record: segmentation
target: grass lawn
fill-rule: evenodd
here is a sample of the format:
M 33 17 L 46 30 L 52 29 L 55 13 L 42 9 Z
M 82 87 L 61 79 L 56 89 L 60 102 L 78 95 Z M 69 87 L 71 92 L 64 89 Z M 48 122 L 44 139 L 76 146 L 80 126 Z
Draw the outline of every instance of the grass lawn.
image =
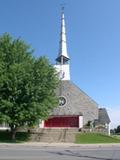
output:
M 112 135 L 112 137 L 119 139 L 120 139 L 120 135 Z
M 11 133 L 6 131 L 0 131 L 0 142 L 4 142 L 15 143 L 13 142 L 19 143 L 24 142 L 29 140 L 29 138 L 30 134 L 26 132 L 17 132 L 16 135 L 16 140 L 14 141 L 11 140 Z
M 76 138 L 75 143 L 82 144 L 93 144 L 96 143 L 94 144 L 99 143 L 120 143 L 120 139 L 117 139 L 117 138 L 105 135 L 96 133 L 78 133 L 76 136 Z

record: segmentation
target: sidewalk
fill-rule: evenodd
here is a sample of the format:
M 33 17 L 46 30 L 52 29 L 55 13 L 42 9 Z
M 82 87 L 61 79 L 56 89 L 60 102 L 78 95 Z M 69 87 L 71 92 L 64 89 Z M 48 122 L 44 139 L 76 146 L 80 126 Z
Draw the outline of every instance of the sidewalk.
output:
M 107 147 L 120 147 L 120 143 L 114 143 L 100 144 L 82 144 L 68 143 L 48 143 L 34 142 L 27 142 L 23 143 L 0 143 L 0 147 L 3 146 L 22 146 L 26 147 L 24 146 L 29 147 L 29 146 L 34 147 L 75 147 L 88 148 L 92 148 Z

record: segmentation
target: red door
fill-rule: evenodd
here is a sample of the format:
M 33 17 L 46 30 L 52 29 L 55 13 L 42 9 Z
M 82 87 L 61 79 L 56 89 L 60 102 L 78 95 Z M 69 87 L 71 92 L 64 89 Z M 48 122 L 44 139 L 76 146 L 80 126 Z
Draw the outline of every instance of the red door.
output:
M 79 116 L 69 116 L 65 117 L 57 117 L 49 118 L 49 119 L 45 121 L 45 125 L 43 126 L 48 127 L 79 127 Z

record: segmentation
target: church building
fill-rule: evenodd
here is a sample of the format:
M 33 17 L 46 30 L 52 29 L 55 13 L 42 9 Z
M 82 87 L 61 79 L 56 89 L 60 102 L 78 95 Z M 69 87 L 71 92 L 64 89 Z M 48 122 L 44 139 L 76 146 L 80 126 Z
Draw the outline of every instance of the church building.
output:
M 65 24 L 64 11 L 62 11 L 61 18 L 61 23 L 60 42 L 59 51 L 58 55 L 56 59 L 56 63 L 55 67 L 59 74 L 60 84 L 56 92 L 56 93 L 59 98 L 59 106 L 53 109 L 53 110 L 48 120 L 43 121 L 40 125 L 41 128 L 76 128 L 80 129 L 84 128 L 84 126 L 90 123 L 91 123 L 93 127 L 100 126 L 106 128 L 108 133 L 110 133 L 110 120 L 107 112 L 105 108 L 99 108 L 98 104 L 90 97 L 83 91 L 71 81 L 70 76 L 70 58 L 67 51 L 66 32 L 65 28 Z
M 99 105 L 89 96 L 71 81 L 70 74 L 70 58 L 67 51 L 66 32 L 65 27 L 65 23 L 64 12 L 62 9 L 61 19 L 61 23 L 60 42 L 59 51 L 58 55 L 56 59 L 56 63 L 55 67 L 58 73 L 60 81 L 59 87 L 57 88 L 56 93 L 59 99 L 59 106 L 56 106 L 51 113 L 48 119 L 44 121 L 43 119 L 39 125 L 40 128 L 77 128 L 80 132 L 80 130 L 84 130 L 85 126 L 91 126 L 92 129 L 100 128 L 98 127 L 104 128 L 107 134 L 110 134 L 110 119 L 108 115 L 107 110 L 104 108 L 99 108 Z M 4 124 L 0 124 L 0 129 L 6 129 L 9 127 Z

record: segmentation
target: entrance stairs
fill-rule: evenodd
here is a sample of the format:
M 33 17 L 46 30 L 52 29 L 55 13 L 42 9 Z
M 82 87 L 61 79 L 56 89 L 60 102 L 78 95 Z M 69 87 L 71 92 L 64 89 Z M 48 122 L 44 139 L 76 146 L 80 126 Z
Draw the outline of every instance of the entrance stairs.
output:
M 50 143 L 57 142 L 55 143 L 60 142 L 75 142 L 75 136 L 77 132 L 78 134 L 78 128 L 71 128 L 73 129 L 65 128 L 61 129 L 60 127 L 60 129 L 52 128 L 42 128 L 44 129 L 39 128 L 36 132 L 32 133 L 31 140 L 31 141 L 44 142 L 48 142 Z

